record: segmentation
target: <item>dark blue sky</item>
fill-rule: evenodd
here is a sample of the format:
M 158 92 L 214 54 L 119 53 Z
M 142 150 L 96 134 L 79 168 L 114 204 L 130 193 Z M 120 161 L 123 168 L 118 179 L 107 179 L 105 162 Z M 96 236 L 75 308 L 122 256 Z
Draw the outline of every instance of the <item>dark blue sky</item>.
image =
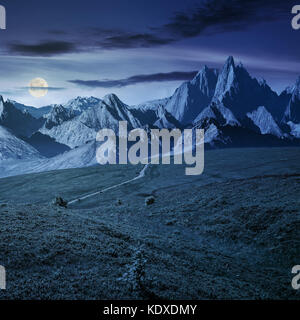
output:
M 188 79 L 205 64 L 214 67 L 220 67 L 228 55 L 233 55 L 237 61 L 242 61 L 253 76 L 264 77 L 275 90 L 279 91 L 292 84 L 300 73 L 300 31 L 293 30 L 291 26 L 291 9 L 298 1 L 218 0 L 112 0 L 108 1 L 96 0 L 54 0 L 50 1 L 30 0 L 0 0 L 7 10 L 7 30 L 1 30 L 1 52 L 0 65 L 2 76 L 0 82 L 0 87 L 4 96 L 37 106 L 53 103 L 59 103 L 78 95 L 94 95 L 100 97 L 107 93 L 115 92 L 127 103 L 131 104 L 170 95 L 181 82 Z M 26 89 L 29 81 L 36 77 L 44 77 L 52 88 L 46 97 L 38 100 L 31 97 Z

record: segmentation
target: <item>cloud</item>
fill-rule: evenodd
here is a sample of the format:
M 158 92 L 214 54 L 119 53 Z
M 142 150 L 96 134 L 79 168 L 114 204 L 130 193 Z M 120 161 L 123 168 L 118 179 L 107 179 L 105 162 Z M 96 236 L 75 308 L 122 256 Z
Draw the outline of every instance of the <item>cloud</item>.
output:
M 21 87 L 17 89 L 26 90 L 42 90 L 57 91 L 65 90 L 67 88 L 59 87 L 33 87 L 27 86 L 29 87 Z
M 69 80 L 69 82 L 77 85 L 89 87 L 94 88 L 98 87 L 101 88 L 105 88 L 124 87 L 141 83 L 157 82 L 174 81 L 178 81 L 191 80 L 197 73 L 197 71 L 188 72 L 184 72 L 174 71 L 176 72 L 164 73 L 160 73 L 144 75 L 136 75 L 128 78 L 117 80 Z
M 168 37 L 163 38 L 158 36 L 154 34 L 145 33 L 141 34 L 130 34 L 124 33 L 105 38 L 97 43 L 101 48 L 107 49 L 130 48 L 138 48 L 136 47 L 144 48 L 163 45 L 171 43 L 175 41 L 175 39 Z
M 152 27 L 145 33 L 128 34 L 119 30 L 94 30 L 97 35 L 103 39 L 97 41 L 96 46 L 106 49 L 153 47 L 168 44 L 188 38 L 197 37 L 197 36 L 243 30 L 250 26 L 258 23 L 279 20 L 285 15 L 289 13 L 291 0 L 281 1 L 283 0 L 204 0 L 188 12 L 178 12 L 172 17 L 168 23 L 156 28 Z
M 12 53 L 16 53 L 21 55 L 34 56 L 51 56 L 59 54 L 68 53 L 75 51 L 76 51 L 76 47 L 73 43 L 65 41 L 45 41 L 37 44 L 23 44 L 17 43 L 9 44 L 9 51 Z
M 221 33 L 229 31 L 236 31 L 245 29 L 250 26 L 257 23 L 277 20 L 288 13 L 290 9 L 289 2 L 292 3 L 291 0 L 284 1 L 280 0 L 203 0 L 196 9 L 195 8 L 189 13 L 178 12 L 171 20 L 171 21 L 160 28 L 161 32 L 165 32 L 171 34 L 179 39 L 199 36 L 200 34 Z
M 169 37 L 160 37 L 154 34 L 144 33 L 139 34 L 116 31 L 111 30 L 110 33 L 106 29 L 102 33 L 99 31 L 97 36 L 94 34 L 81 34 L 82 38 L 78 39 L 76 43 L 72 41 L 43 41 L 37 44 L 15 43 L 10 43 L 8 46 L 9 53 L 27 56 L 51 56 L 77 52 L 82 52 L 103 49 L 107 50 L 137 48 L 146 48 L 168 44 L 173 42 L 176 40 Z M 56 34 L 65 37 L 70 37 L 70 35 L 61 33 Z
M 8 45 L 9 52 L 22 55 L 31 56 L 50 56 L 78 52 L 89 52 L 92 50 L 107 50 L 155 47 L 170 44 L 187 38 L 191 38 L 203 35 L 222 33 L 230 31 L 238 31 L 246 29 L 250 26 L 258 23 L 278 20 L 290 13 L 292 0 L 202 0 L 192 9 L 188 12 L 178 12 L 166 23 L 158 27 L 150 27 L 147 31 L 134 33 L 119 29 L 90 28 L 73 34 L 62 30 L 48 30 L 48 35 L 51 34 L 63 40 L 59 41 L 43 41 L 36 44 L 18 43 L 12 43 Z

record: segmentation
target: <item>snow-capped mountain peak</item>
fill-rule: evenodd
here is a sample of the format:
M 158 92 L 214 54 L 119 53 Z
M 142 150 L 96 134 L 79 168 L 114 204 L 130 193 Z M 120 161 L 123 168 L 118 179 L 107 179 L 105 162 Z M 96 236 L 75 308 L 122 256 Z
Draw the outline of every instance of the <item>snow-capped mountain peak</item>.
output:
M 82 113 L 84 111 L 92 107 L 98 106 L 100 102 L 101 104 L 101 99 L 92 96 L 90 97 L 81 97 L 79 96 L 74 99 L 69 100 L 66 104 L 62 105 L 64 106 L 64 108 L 72 110 L 74 113 L 74 114 L 78 115 Z
M 300 76 L 296 81 L 295 85 L 287 89 L 279 96 L 270 87 L 265 80 L 253 79 L 241 63 L 236 64 L 233 57 L 228 57 L 221 71 L 204 66 L 191 81 L 184 82 L 174 93 L 171 97 L 152 101 L 136 106 L 128 106 L 114 94 L 108 94 L 102 99 L 94 97 L 77 97 L 62 105 L 53 105 L 38 109 L 20 104 L 14 101 L 4 101 L 0 95 L 0 127 L 0 153 L 0 160 L 24 158 L 33 170 L 43 170 L 73 166 L 75 167 L 95 164 L 94 153 L 96 146 L 95 139 L 98 131 L 104 128 L 112 129 L 118 135 L 119 121 L 127 121 L 129 130 L 136 128 L 143 128 L 147 130 L 151 128 L 201 128 L 205 130 L 205 142 L 214 147 L 224 146 L 289 145 L 298 145 L 300 136 Z M 36 143 L 35 133 L 45 141 L 47 135 L 52 143 L 57 142 L 74 149 L 69 152 L 47 160 L 35 160 L 35 165 L 29 159 L 39 157 L 39 153 L 27 143 Z M 278 123 L 282 120 L 280 127 Z
M 198 73 L 191 82 L 191 84 L 198 87 L 200 91 L 200 92 L 209 97 L 211 97 L 214 95 L 216 82 L 217 81 L 218 71 L 215 69 L 210 69 L 205 65 Z
M 126 104 L 123 103 L 116 95 L 112 94 L 113 95 L 107 95 L 94 106 L 87 109 L 77 116 L 72 109 L 67 109 L 62 106 L 58 106 L 54 107 L 52 114 L 47 121 L 50 125 L 41 129 L 40 132 L 53 138 L 58 142 L 66 145 L 72 148 L 79 146 L 87 142 L 95 139 L 98 131 L 104 128 L 108 128 L 118 132 L 119 125 L 119 121 L 128 121 L 128 129 L 138 128 L 142 126 L 138 119 L 133 114 Z M 56 122 L 56 126 L 52 124 Z
M 214 69 L 210 69 L 204 66 L 200 71 L 192 80 L 184 83 L 178 88 L 168 102 L 166 106 L 166 110 L 174 117 L 180 122 L 185 125 L 192 123 L 199 113 L 209 105 L 213 97 L 217 81 L 217 71 Z
M 226 61 L 220 74 L 217 83 L 215 91 L 214 99 L 217 100 L 221 101 L 225 94 L 231 90 L 232 87 L 233 89 L 236 85 L 235 80 L 236 82 L 236 69 L 234 59 L 231 55 Z
M 61 105 L 54 105 L 51 111 L 45 117 L 46 121 L 44 125 L 44 126 L 46 129 L 50 129 L 55 126 L 62 124 L 62 123 L 71 119 L 75 117 L 75 114 L 73 110 L 72 109 L 68 109 L 64 107 Z
M 235 67 L 235 63 L 234 58 L 233 56 L 229 56 L 226 61 L 225 64 L 224 68 Z
M 219 76 L 213 100 L 215 102 L 219 101 L 227 108 L 231 110 L 237 119 L 241 119 L 245 117 L 247 112 L 251 112 L 260 106 L 263 105 L 269 109 L 278 119 L 282 113 L 282 111 L 278 107 L 278 96 L 276 92 L 272 91 L 265 81 L 259 81 L 255 78 L 252 78 L 246 69 L 241 64 L 235 65 L 233 57 L 229 57 L 226 62 Z
M 108 94 L 103 97 L 103 100 L 107 105 L 117 107 L 127 106 L 116 96 L 118 95 L 111 93 L 113 94 Z

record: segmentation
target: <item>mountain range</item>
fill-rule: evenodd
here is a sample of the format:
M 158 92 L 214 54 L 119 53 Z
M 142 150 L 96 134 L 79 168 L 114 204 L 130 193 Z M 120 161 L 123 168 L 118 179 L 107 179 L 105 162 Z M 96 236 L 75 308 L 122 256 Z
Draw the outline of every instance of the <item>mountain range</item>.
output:
M 2 175 L 12 175 L 11 166 L 14 162 L 15 174 L 31 172 L 34 166 L 36 171 L 91 165 L 95 163 L 96 135 L 101 128 L 109 128 L 118 132 L 118 121 L 127 121 L 129 130 L 136 128 L 182 128 L 205 128 L 205 144 L 207 148 L 276 146 L 300 146 L 300 76 L 294 86 L 286 88 L 281 94 L 277 94 L 264 80 L 258 80 L 250 75 L 241 63 L 236 64 L 233 57 L 229 57 L 221 70 L 213 69 L 204 66 L 192 80 L 185 82 L 169 97 L 132 106 L 125 105 L 115 94 L 110 94 L 101 99 L 94 97 L 78 97 L 62 105 L 55 104 L 39 108 L 24 105 L 12 100 L 5 101 L 0 95 L 0 156 Z M 22 166 L 22 160 L 28 164 L 29 158 L 36 163 L 26 170 Z

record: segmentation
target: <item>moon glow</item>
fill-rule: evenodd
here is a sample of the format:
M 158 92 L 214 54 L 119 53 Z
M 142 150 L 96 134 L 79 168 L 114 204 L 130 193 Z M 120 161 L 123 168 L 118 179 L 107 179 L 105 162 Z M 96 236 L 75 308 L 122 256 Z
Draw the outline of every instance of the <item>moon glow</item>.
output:
M 48 92 L 48 84 L 46 80 L 42 78 L 36 78 L 32 80 L 31 81 L 29 85 L 29 92 L 33 97 L 38 98 L 44 97 Z

